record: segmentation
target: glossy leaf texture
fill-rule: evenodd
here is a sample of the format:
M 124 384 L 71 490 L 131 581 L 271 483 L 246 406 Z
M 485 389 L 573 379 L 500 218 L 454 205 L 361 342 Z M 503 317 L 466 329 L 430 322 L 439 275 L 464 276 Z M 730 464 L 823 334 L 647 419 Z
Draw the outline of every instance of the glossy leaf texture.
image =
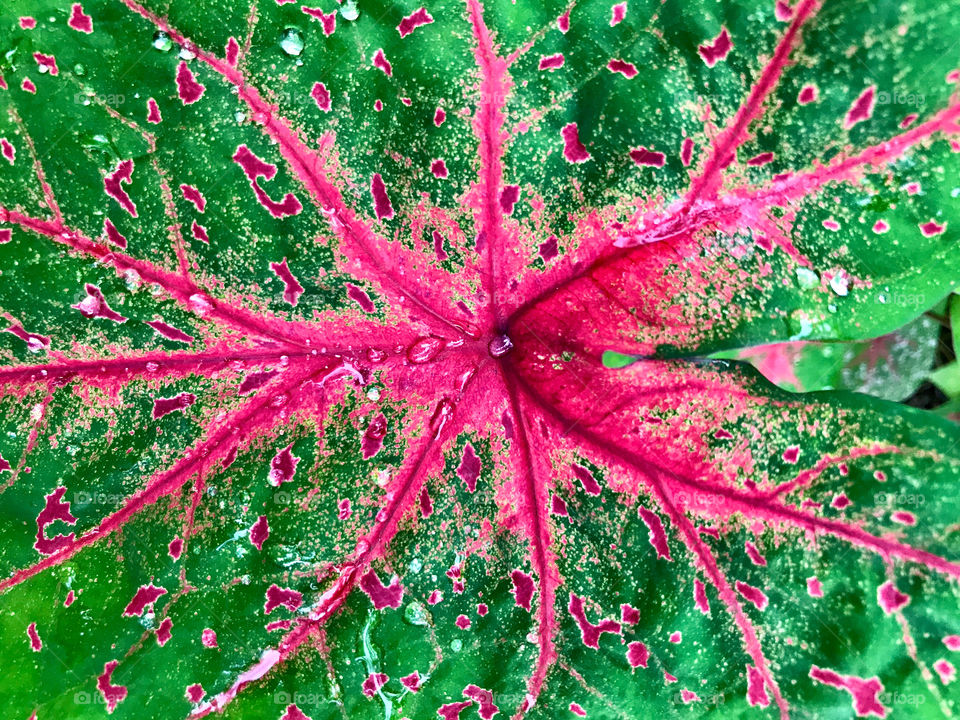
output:
M 790 394 L 720 353 L 784 342 L 865 341 L 897 331 L 958 286 L 960 217 L 960 17 L 948 2 L 902 2 L 506 2 L 197 2 L 11 0 L 0 9 L 0 313 L 0 418 L 0 622 L 7 666 L 0 687 L 4 718 L 328 718 L 945 717 L 957 712 L 960 432 L 937 416 L 850 392 Z

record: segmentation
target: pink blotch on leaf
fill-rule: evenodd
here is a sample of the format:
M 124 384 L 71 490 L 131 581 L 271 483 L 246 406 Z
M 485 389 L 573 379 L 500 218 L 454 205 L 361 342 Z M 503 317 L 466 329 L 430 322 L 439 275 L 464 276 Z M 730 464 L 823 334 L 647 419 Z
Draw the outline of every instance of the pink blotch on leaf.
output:
M 747 701 L 750 706 L 759 707 L 766 707 L 770 705 L 770 700 L 766 691 L 762 675 L 760 671 L 755 666 L 747 665 Z
M 289 269 L 286 257 L 279 263 L 271 262 L 269 267 L 284 284 L 284 289 L 283 300 L 292 306 L 297 306 L 299 297 L 304 291 L 303 287 Z
M 32 29 L 36 27 L 36 22 L 35 18 L 27 16 L 23 16 L 19 18 L 19 24 L 22 29 Z
M 269 484 L 277 488 L 284 483 L 292 481 L 298 465 L 300 461 L 299 457 L 292 455 L 293 442 L 277 453 L 271 461 L 270 468 L 267 479 Z
M 919 115 L 915 113 L 911 113 L 904 117 L 900 124 L 900 129 L 905 129 L 909 127 L 918 119 Z
M 195 103 L 201 98 L 205 91 L 205 86 L 199 83 L 185 61 L 181 61 L 178 66 L 175 78 L 179 97 L 181 101 L 184 105 L 189 105 Z
M 946 228 L 946 223 L 942 224 L 937 223 L 932 219 L 926 223 L 920 224 L 919 227 L 924 237 L 932 237 L 943 233 Z
M 640 611 L 628 604 L 621 604 L 620 608 L 621 610 L 621 623 L 625 625 L 636 625 L 640 619 Z
M 555 70 L 563 67 L 565 61 L 563 53 L 557 53 L 557 54 L 541 57 L 538 66 L 538 70 Z
M 127 318 L 112 310 L 109 306 L 102 292 L 98 286 L 90 284 L 85 284 L 85 291 L 88 295 L 82 300 L 76 304 L 70 307 L 77 310 L 86 318 L 91 319 L 99 318 L 109 320 L 118 323 L 123 323 L 127 321 Z
M 854 101 L 847 113 L 844 120 L 844 129 L 849 130 L 859 123 L 864 121 L 872 117 L 876 101 L 876 86 L 872 85 L 862 92 L 860 96 Z
M 108 241 L 121 248 L 126 248 L 128 243 L 126 238 L 120 233 L 112 222 L 108 219 L 104 219 L 104 232 L 108 240 Z
M 37 93 L 36 92 L 36 85 L 28 78 L 24 78 L 21 83 L 21 89 L 26 92 L 33 94 Z
M 373 698 L 383 686 L 388 682 L 389 678 L 386 674 L 380 673 L 370 673 L 363 682 L 361 688 L 364 695 Z
M 419 506 L 421 517 L 425 519 L 430 517 L 433 512 L 433 505 L 427 488 L 425 485 L 421 490 L 419 498 Z
M 179 188 L 184 199 L 194 205 L 199 213 L 205 213 L 206 201 L 202 193 L 196 188 L 187 184 L 181 184 Z
M 579 135 L 577 123 L 569 123 L 562 128 L 561 132 L 561 136 L 564 143 L 564 156 L 567 161 L 571 163 L 581 163 L 589 160 L 591 156 L 581 141 Z
M 476 453 L 472 444 L 468 442 L 463 449 L 461 458 L 461 462 L 457 470 L 457 474 L 463 482 L 469 492 L 474 493 L 477 487 L 477 483 L 482 467 L 481 462 Z
M 793 10 L 788 3 L 783 0 L 776 0 L 775 5 L 775 18 L 781 22 L 787 22 L 793 17 Z
M 795 464 L 798 462 L 800 449 L 799 446 L 789 446 L 782 454 L 783 461 L 790 464 Z
M 455 624 L 458 628 L 462 630 L 466 630 L 470 628 L 472 624 L 470 619 L 461 613 L 455 620 Z
M 823 597 L 822 583 L 816 576 L 807 577 L 807 591 L 810 596 L 818 598 Z
M 538 253 L 544 262 L 548 262 L 556 257 L 557 257 L 559 251 L 558 246 L 558 238 L 554 235 L 550 235 L 547 240 L 538 245 Z
M 433 18 L 423 6 L 411 14 L 403 18 L 397 27 L 400 37 L 403 38 L 410 34 L 417 28 L 434 22 Z
M 508 216 L 512 214 L 520 196 L 520 189 L 518 185 L 506 185 L 502 190 L 500 196 L 500 205 L 504 215 Z
M 437 713 L 441 718 L 443 720 L 460 720 L 460 714 L 463 710 L 472 706 L 473 702 L 470 700 L 466 700 L 466 701 L 447 703 L 438 708 Z
M 758 588 L 738 580 L 735 583 L 735 588 L 746 600 L 750 602 L 759 610 L 763 611 L 768 606 L 768 597 Z
M 623 2 L 617 4 L 612 7 L 610 25 L 612 28 L 624 20 L 627 10 L 627 2 Z
M 565 34 L 569 31 L 570 23 L 570 8 L 564 13 L 558 17 L 557 22 L 557 28 L 561 33 Z
M 650 654 L 644 643 L 638 641 L 628 642 L 626 657 L 632 669 L 638 667 L 647 668 Z
M 910 602 L 910 597 L 906 594 L 899 591 L 891 581 L 887 581 L 878 587 L 877 594 L 877 601 L 879 605 L 888 616 L 904 607 Z
M 479 603 L 477 606 L 477 614 L 482 617 L 487 615 L 489 611 L 489 607 L 484 603 Z
M 675 644 L 680 644 L 682 641 L 682 634 L 680 631 L 672 632 L 668 638 L 668 642 Z
M 631 79 L 637 75 L 638 71 L 635 65 L 620 59 L 611 59 L 606 66 L 610 72 L 622 74 L 626 79 Z
M 692 155 L 694 147 L 694 141 L 688 137 L 683 140 L 681 147 L 681 151 L 680 155 L 681 161 L 684 166 L 690 166 L 692 159 Z
M 514 596 L 516 605 L 529 611 L 531 608 L 531 602 L 536 589 L 535 583 L 530 575 L 518 569 L 514 569 L 511 573 L 510 577 L 513 585 L 511 592 Z
M 332 105 L 331 100 L 331 96 L 323 82 L 316 82 L 313 86 L 310 94 L 316 103 L 318 108 L 324 112 L 330 112 Z
M 444 248 L 444 238 L 437 230 L 433 230 L 431 235 L 436 256 L 438 260 L 442 261 L 447 259 L 448 255 Z
M 70 590 L 67 594 L 63 603 L 64 607 L 70 607 L 73 603 L 76 597 L 74 591 Z
M 663 167 L 665 163 L 666 157 L 664 153 L 651 150 L 641 146 L 640 148 L 630 151 L 629 156 L 638 166 Z
M 365 460 L 374 457 L 381 450 L 387 430 L 387 420 L 383 414 L 379 413 L 370 420 L 364 432 L 361 442 L 362 455 Z
M 5 138 L 0 138 L 0 153 L 8 162 L 11 166 L 15 163 L 16 151 L 13 145 Z
M 700 701 L 699 696 L 695 693 L 685 688 L 680 691 L 681 700 L 684 704 L 688 704 Z
M 731 39 L 726 27 L 722 27 L 720 33 L 711 42 L 702 44 L 698 46 L 698 52 L 708 67 L 714 67 L 716 63 L 725 59 L 733 47 Z
M 218 647 L 218 641 L 216 632 L 210 628 L 204 628 L 201 633 L 201 644 L 207 648 L 214 648 Z
M 890 230 L 890 226 L 885 220 L 879 220 L 875 222 L 872 228 L 873 232 L 877 234 L 884 234 Z
M 294 613 L 302 604 L 302 594 L 295 590 L 288 588 L 282 588 L 275 584 L 271 584 L 265 594 L 266 600 L 264 606 L 264 613 L 268 615 L 275 609 L 281 606 Z
M 831 503 L 831 507 L 838 509 L 843 509 L 851 504 L 851 502 L 847 496 L 843 493 L 839 493 L 832 499 Z
M 162 122 L 162 116 L 158 104 L 154 98 L 148 98 L 147 103 L 147 113 L 146 122 L 153 124 L 158 124 Z
M 384 181 L 379 173 L 375 173 L 371 179 L 370 190 L 374 203 L 375 212 L 378 220 L 390 219 L 394 217 L 394 210 L 388 195 Z
M 142 616 L 145 609 L 149 606 L 153 605 L 158 598 L 167 593 L 166 589 L 154 585 L 150 583 L 139 588 L 127 605 L 122 614 L 123 617 Z
M 119 205 L 133 217 L 138 217 L 137 207 L 121 184 L 130 184 L 132 180 L 132 175 L 134 168 L 133 159 L 127 159 L 119 162 L 115 170 L 104 178 L 104 189 L 107 195 L 117 201 Z
M 260 515 L 255 523 L 251 527 L 249 534 L 250 543 L 259 550 L 262 550 L 263 544 L 268 538 L 270 533 L 267 517 L 264 515 Z
M 570 592 L 568 607 L 568 611 L 579 626 L 582 641 L 585 646 L 595 649 L 599 649 L 599 638 L 604 633 L 621 634 L 621 626 L 619 622 L 609 619 L 601 620 L 599 624 L 592 624 L 586 617 L 583 598 Z
M 188 701 L 192 703 L 199 703 L 205 695 L 205 692 L 199 682 L 186 687 L 185 696 Z
M 749 541 L 745 541 L 745 550 L 749 558 L 755 565 L 762 566 L 766 566 L 767 562 L 753 543 Z
M 440 127 L 444 122 L 446 118 L 446 114 L 444 110 L 438 107 L 435 112 L 434 116 L 433 121 L 436 127 Z
M 748 166 L 759 167 L 767 164 L 773 161 L 774 157 L 775 157 L 773 152 L 766 152 L 756 155 L 747 161 Z
M 153 419 L 158 419 L 172 412 L 181 411 L 195 403 L 196 399 L 196 395 L 188 392 L 183 392 L 175 396 L 167 398 L 158 398 L 154 400 L 152 415 Z
M 42 649 L 43 645 L 36 628 L 36 622 L 31 622 L 27 628 L 27 634 L 32 652 L 38 652 Z
M 284 714 L 279 720 L 312 720 L 312 718 L 308 716 L 295 704 L 291 704 L 286 707 Z
M 601 487 L 589 469 L 579 464 L 574 464 L 572 467 L 575 476 L 579 479 L 584 491 L 589 495 L 598 496 L 601 492 Z
M 93 25 L 91 16 L 85 14 L 80 3 L 74 3 L 71 7 L 71 14 L 67 24 L 71 29 L 88 34 L 93 33 Z
M 387 607 L 398 608 L 402 604 L 403 590 L 398 579 L 394 578 L 388 587 L 384 585 L 374 570 L 369 570 L 361 579 L 359 583 L 360 589 L 367 594 L 376 609 L 382 609 Z
M 818 90 L 816 86 L 810 85 L 805 85 L 800 91 L 798 95 L 797 102 L 801 105 L 806 105 L 815 102 L 818 98 Z
M 853 708 L 858 717 L 866 717 L 872 715 L 883 718 L 887 715 L 888 709 L 879 702 L 879 696 L 883 691 L 884 687 L 877 676 L 867 679 L 854 676 L 843 676 L 832 670 L 820 668 L 814 665 L 809 671 L 809 675 L 814 681 L 840 689 L 846 690 L 851 696 L 853 700 Z
M 328 14 L 324 13 L 320 8 L 311 8 L 307 6 L 301 6 L 301 11 L 311 17 L 317 20 L 321 23 L 322 29 L 324 36 L 330 36 L 335 32 L 336 26 L 336 9 Z
M 60 73 L 54 56 L 45 54 L 36 51 L 33 56 L 41 72 L 48 72 L 52 76 L 56 76 Z
M 638 512 L 639 516 L 647 526 L 649 531 L 649 541 L 651 545 L 656 551 L 658 558 L 665 559 L 672 562 L 667 539 L 661 519 L 656 513 L 650 511 L 643 507 L 639 507 Z
M 481 720 L 491 720 L 499 711 L 499 707 L 493 703 L 493 695 L 490 690 L 484 689 L 470 683 L 463 691 L 464 696 L 473 700 L 478 704 L 477 712 Z
M 362 310 L 367 313 L 374 313 L 377 308 L 366 291 L 352 283 L 346 283 L 347 292 L 347 296 L 352 300 L 359 305 Z
M 168 545 L 168 554 L 175 562 L 179 559 L 181 555 L 183 547 L 183 540 L 178 537 L 174 537 Z
M 242 395 L 257 389 L 261 387 L 265 384 L 272 378 L 277 375 L 277 371 L 268 370 L 266 371 L 258 371 L 252 372 L 246 375 L 238 389 L 238 393 Z
M 230 36 L 226 44 L 225 51 L 225 57 L 229 65 L 236 66 L 239 57 L 240 47 L 236 39 L 232 36 Z
M 580 717 L 586 717 L 587 715 L 586 711 L 579 704 L 575 702 L 571 702 L 569 706 L 570 712 Z
M 388 76 L 392 76 L 392 66 L 386 58 L 382 49 L 378 49 L 375 53 L 372 60 L 373 66 L 383 71 Z
M 265 208 L 276 218 L 296 215 L 301 212 L 302 206 L 297 198 L 291 193 L 287 193 L 280 203 L 273 201 L 261 187 L 259 183 L 260 177 L 270 181 L 275 177 L 277 170 L 276 165 L 264 162 L 249 149 L 245 144 L 240 144 L 232 158 L 242 169 L 248 179 L 258 201 Z
M 209 244 L 209 236 L 207 232 L 206 227 L 201 225 L 194 220 L 191 225 L 191 233 L 197 241 Z
M 443 159 L 434 159 L 431 164 L 430 169 L 432 173 L 436 178 L 441 179 L 448 177 L 448 170 Z
M 156 638 L 158 645 L 162 647 L 171 639 L 173 622 L 171 618 L 167 617 L 161 622 L 156 631 Z
M 126 686 L 114 685 L 110 681 L 115 668 L 120 664 L 115 660 L 107 662 L 104 666 L 103 673 L 97 679 L 97 688 L 105 702 L 108 714 L 113 712 L 116 707 L 127 695 L 127 690 Z
M 414 671 L 410 674 L 400 678 L 400 683 L 409 690 L 414 693 L 419 692 L 421 685 L 421 678 L 418 671 Z
M 350 499 L 346 498 L 339 501 L 338 506 L 338 520 L 346 520 L 351 516 L 352 512 Z
M 950 662 L 945 659 L 939 659 L 933 663 L 933 668 L 938 675 L 940 680 L 943 685 L 947 685 L 955 681 L 957 675 L 955 666 Z
M 960 635 L 954 634 L 953 635 L 945 636 L 942 641 L 945 646 L 948 649 L 952 651 L 960 651 Z
M 557 516 L 568 517 L 569 515 L 567 504 L 563 499 L 556 495 L 553 495 L 551 499 L 551 513 Z
M 706 615 L 710 613 L 710 609 L 709 602 L 703 582 L 698 579 L 694 579 L 694 597 L 695 605 L 701 613 Z

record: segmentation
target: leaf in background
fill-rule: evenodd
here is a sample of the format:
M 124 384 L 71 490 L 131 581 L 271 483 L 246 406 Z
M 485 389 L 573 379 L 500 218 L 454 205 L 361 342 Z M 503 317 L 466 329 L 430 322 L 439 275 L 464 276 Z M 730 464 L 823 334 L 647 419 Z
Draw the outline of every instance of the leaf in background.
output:
M 958 286 L 960 18 L 945 2 L 575 2 L 288 3 L 10 0 L 0 10 L 0 314 L 0 418 L 0 633 L 7 663 L 0 694 L 4 718 L 246 718 L 741 717 L 943 717 L 957 710 L 960 437 L 956 426 L 927 413 L 846 392 L 794 396 L 712 353 L 787 341 L 861 341 L 896 331 Z
M 761 346 L 733 352 L 718 353 L 717 357 L 735 358 L 750 362 L 770 381 L 790 391 L 810 392 L 828 389 L 851 390 L 890 400 L 901 401 L 911 396 L 930 374 L 935 359 L 940 326 L 929 318 L 922 316 L 895 332 L 865 342 L 827 343 L 798 341 Z

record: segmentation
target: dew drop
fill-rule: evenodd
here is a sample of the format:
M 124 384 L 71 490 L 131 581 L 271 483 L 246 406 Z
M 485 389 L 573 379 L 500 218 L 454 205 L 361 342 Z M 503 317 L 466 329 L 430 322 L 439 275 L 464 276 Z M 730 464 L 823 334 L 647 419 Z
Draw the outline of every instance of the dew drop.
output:
M 153 36 L 152 45 L 158 51 L 166 53 L 172 49 L 174 44 L 167 33 L 158 30 Z
M 373 363 L 377 363 L 381 362 L 385 359 L 386 355 L 382 350 L 371 348 L 367 350 L 366 356 L 368 360 Z
M 359 16 L 359 12 L 355 0 L 349 0 L 340 8 L 340 13 L 344 20 L 351 21 L 355 21 Z
M 451 642 L 450 647 L 453 652 L 460 652 L 463 646 L 462 641 L 458 639 L 455 639 Z
M 505 334 L 501 334 L 491 339 L 488 344 L 488 350 L 490 355 L 495 358 L 501 357 L 507 354 L 512 350 L 514 346 L 511 339 Z
M 407 359 L 414 364 L 421 364 L 429 362 L 435 358 L 443 350 L 445 343 L 440 338 L 432 337 L 424 337 L 419 339 L 409 346 L 406 353 Z
M 849 276 L 844 271 L 839 271 L 830 279 L 830 287 L 838 296 L 848 296 L 850 280 Z
M 151 372 L 156 372 L 159 368 L 159 367 L 158 363 L 154 362 L 148 362 L 146 365 L 146 369 Z
M 190 49 L 186 47 L 181 47 L 178 54 L 178 58 L 185 60 L 192 60 L 196 58 L 196 53 Z
M 404 620 L 411 625 L 420 626 L 424 626 L 428 625 L 429 619 L 429 613 L 424 605 L 419 602 L 415 601 L 408 603 L 404 611 Z
M 441 432 L 446 424 L 452 416 L 455 406 L 451 400 L 444 398 L 439 402 L 436 410 L 430 421 L 430 430 L 436 437 Z
M 796 275 L 799 286 L 803 289 L 806 290 L 814 289 L 820 285 L 820 276 L 814 271 L 805 267 L 798 267 L 796 270 Z
M 299 31 L 293 28 L 288 28 L 283 31 L 281 38 L 280 45 L 284 53 L 291 56 L 299 56 L 302 52 L 304 48 L 304 42 Z

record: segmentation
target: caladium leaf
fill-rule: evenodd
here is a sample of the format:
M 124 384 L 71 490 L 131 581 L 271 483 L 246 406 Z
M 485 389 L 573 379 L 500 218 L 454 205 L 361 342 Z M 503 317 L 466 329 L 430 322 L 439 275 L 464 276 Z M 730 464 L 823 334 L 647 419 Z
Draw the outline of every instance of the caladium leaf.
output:
M 0 231 L 2 384 L 0 602 L 7 666 L 0 699 L 6 717 L 434 717 L 859 716 L 944 717 L 956 711 L 959 435 L 951 423 L 892 403 L 846 393 L 791 395 L 715 352 L 780 341 L 868 339 L 896 330 L 956 287 L 960 110 L 956 13 L 944 3 L 658 2 L 339 4 L 12 0 L 2 7 Z

